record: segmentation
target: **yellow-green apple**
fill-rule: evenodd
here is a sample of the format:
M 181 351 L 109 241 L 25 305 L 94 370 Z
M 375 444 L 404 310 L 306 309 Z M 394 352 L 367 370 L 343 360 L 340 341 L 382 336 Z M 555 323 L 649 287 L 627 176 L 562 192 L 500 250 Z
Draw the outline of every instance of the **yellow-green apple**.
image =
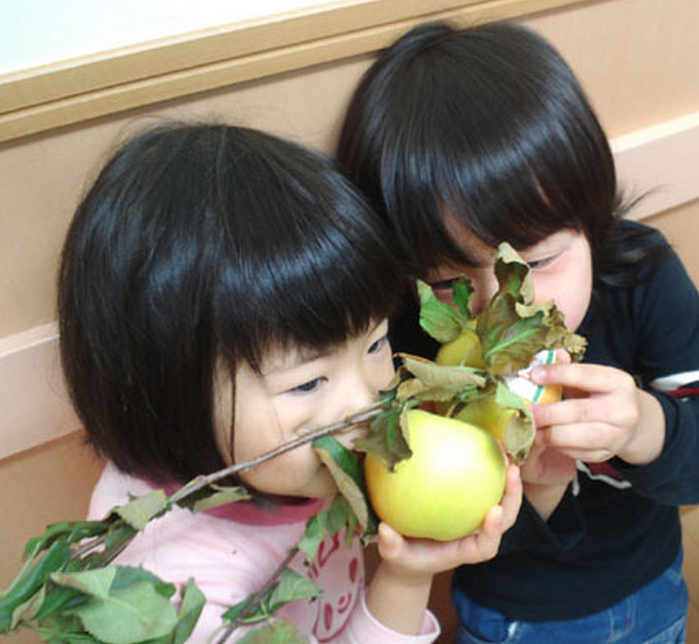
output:
M 367 487 L 373 508 L 381 519 L 403 535 L 410 537 L 422 537 L 445 541 L 464 537 L 480 526 L 490 508 L 499 503 L 504 493 L 507 463 L 500 444 L 487 432 L 473 425 L 420 410 L 414 409 L 407 412 L 408 441 L 413 456 L 397 463 L 394 472 L 389 471 L 375 454 L 368 453 L 365 462 Z

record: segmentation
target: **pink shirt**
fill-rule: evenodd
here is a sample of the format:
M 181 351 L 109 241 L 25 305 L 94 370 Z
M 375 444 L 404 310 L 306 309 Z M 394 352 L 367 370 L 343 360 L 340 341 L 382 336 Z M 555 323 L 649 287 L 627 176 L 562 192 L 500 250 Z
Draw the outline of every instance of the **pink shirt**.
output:
M 208 600 L 190 642 L 206 642 L 220 626 L 222 613 L 262 587 L 304 532 L 306 520 L 322 507 L 323 501 L 312 500 L 306 503 L 280 507 L 270 512 L 239 502 L 196 514 L 177 507 L 163 517 L 150 523 L 115 562 L 121 565 L 142 566 L 168 582 L 183 585 L 192 577 Z M 313 565 L 306 566 L 300 553 L 292 562 L 291 567 L 324 590 L 316 600 L 292 602 L 276 613 L 291 621 L 300 632 L 307 634 L 311 643 L 324 642 L 368 644 L 375 643 L 404 643 L 429 644 L 439 636 L 439 626 L 433 615 L 426 610 L 421 635 L 411 636 L 398 633 L 387 628 L 374 619 L 368 611 L 364 598 L 364 569 L 362 552 L 357 539 L 346 545 L 343 533 L 323 542 Z M 142 496 L 153 489 L 147 482 L 122 474 L 109 463 L 93 492 L 88 518 L 101 518 L 113 507 L 127 502 L 129 494 Z M 235 641 L 248 631 L 239 627 L 229 641 Z

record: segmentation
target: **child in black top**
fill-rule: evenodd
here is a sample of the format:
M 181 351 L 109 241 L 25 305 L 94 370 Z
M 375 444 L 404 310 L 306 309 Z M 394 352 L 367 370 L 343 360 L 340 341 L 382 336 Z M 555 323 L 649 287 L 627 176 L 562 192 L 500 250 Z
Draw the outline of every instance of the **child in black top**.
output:
M 383 52 L 362 78 L 349 107 L 337 152 L 342 169 L 365 191 L 392 226 L 415 272 L 446 298 L 450 280 L 464 272 L 477 289 L 472 306 L 477 311 L 494 291 L 493 250 L 503 239 L 514 245 L 531 266 L 538 301 L 555 300 L 569 327 L 589 339 L 585 363 L 539 367 L 532 375 L 539 384 L 563 384 L 565 400 L 532 408 L 538 431 L 535 447 L 523 470 L 526 500 L 515 527 L 506 535 L 497 559 L 455 573 L 453 597 L 462 622 L 459 642 L 577 643 L 575 642 L 683 642 L 687 595 L 681 575 L 681 532 L 677 505 L 699 501 L 699 396 L 699 296 L 679 260 L 656 230 L 621 218 L 623 209 L 608 141 L 576 77 L 555 49 L 532 31 L 510 24 L 491 24 L 464 29 L 434 22 L 415 28 Z M 410 309 L 393 333 L 394 349 L 428 353 L 434 349 L 415 323 L 416 312 Z

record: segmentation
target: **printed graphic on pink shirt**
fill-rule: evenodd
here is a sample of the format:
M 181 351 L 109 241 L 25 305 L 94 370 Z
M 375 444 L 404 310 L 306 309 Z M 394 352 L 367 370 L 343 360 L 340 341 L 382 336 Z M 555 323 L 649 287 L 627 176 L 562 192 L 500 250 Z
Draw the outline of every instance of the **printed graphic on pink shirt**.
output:
M 324 593 L 316 600 L 318 608 L 316 619 L 312 632 L 319 642 L 326 642 L 337 636 L 344 628 L 356 605 L 363 582 L 363 564 L 360 558 L 361 554 L 358 548 L 345 545 L 344 533 L 335 535 L 333 539 L 324 541 L 320 547 L 315 561 L 307 575 Z

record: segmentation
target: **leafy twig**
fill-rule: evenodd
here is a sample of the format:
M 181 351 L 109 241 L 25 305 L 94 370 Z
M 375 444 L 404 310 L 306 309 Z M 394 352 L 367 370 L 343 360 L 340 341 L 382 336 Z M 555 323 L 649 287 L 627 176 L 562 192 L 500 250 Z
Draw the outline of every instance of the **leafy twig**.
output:
M 357 425 L 363 424 L 375 418 L 386 408 L 386 403 L 383 399 L 356 412 L 341 421 L 326 425 L 306 433 L 290 441 L 251 460 L 235 464 L 207 475 L 201 475 L 175 492 L 169 499 L 170 504 L 180 503 L 193 494 L 220 480 L 242 471 L 248 470 L 298 447 L 322 437 L 341 432 Z M 74 550 L 71 559 L 75 560 L 103 545 L 108 540 L 108 534 L 104 534 L 80 545 Z M 113 559 L 128 545 L 123 543 L 123 547 L 115 551 L 109 559 Z
M 324 426 L 304 434 L 290 441 L 251 460 L 232 465 L 216 472 L 198 477 L 173 494 L 170 498 L 170 503 L 178 503 L 190 495 L 220 480 L 232 475 L 258 466 L 265 462 L 321 437 L 344 431 L 354 426 L 368 422 L 378 416 L 386 408 L 386 403 L 381 400 L 349 416 L 341 421 Z

